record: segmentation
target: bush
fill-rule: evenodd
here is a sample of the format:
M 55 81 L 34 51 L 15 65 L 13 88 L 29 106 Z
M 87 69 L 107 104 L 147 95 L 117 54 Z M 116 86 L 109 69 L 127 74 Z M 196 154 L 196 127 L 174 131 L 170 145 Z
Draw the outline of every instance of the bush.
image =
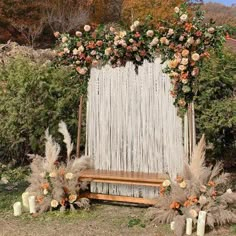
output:
M 198 91 L 195 102 L 196 114 L 196 124 L 198 133 L 205 133 L 208 141 L 213 144 L 212 154 L 214 158 L 222 158 L 231 153 L 233 158 L 233 149 L 235 148 L 236 126 L 236 118 L 235 114 L 236 108 L 236 102 L 234 96 L 234 91 L 236 83 L 236 58 L 234 54 L 225 51 L 222 57 L 218 57 L 214 55 L 207 61 L 203 65 L 202 71 L 199 80 Z
M 0 157 L 2 161 L 15 159 L 18 163 L 27 160 L 26 154 L 31 153 L 43 153 L 43 147 L 39 145 L 43 142 L 45 128 L 49 127 L 50 131 L 53 135 L 57 134 L 56 130 L 60 120 L 66 121 L 74 142 L 77 134 L 77 114 L 80 95 L 85 91 L 86 85 L 86 81 L 80 81 L 74 72 L 67 68 L 55 68 L 49 65 L 39 65 L 31 62 L 29 59 L 18 58 L 11 60 L 9 64 L 0 66 Z

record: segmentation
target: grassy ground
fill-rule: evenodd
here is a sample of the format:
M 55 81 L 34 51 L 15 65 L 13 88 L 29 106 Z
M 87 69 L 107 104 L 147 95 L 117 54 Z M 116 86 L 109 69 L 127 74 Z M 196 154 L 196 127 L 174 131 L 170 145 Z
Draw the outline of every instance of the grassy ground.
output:
M 92 236 L 98 236 L 103 235 L 110 236 L 127 235 L 142 236 L 169 236 L 174 234 L 169 230 L 169 225 L 161 225 L 155 226 L 146 220 L 145 215 L 147 208 L 132 206 L 119 205 L 102 203 L 93 203 L 89 211 L 84 211 L 84 210 L 74 213 L 49 212 L 36 217 L 31 216 L 30 214 L 26 213 L 19 217 L 14 217 L 12 207 L 13 203 L 21 200 L 21 196 L 28 184 L 23 180 L 14 180 L 16 181 L 6 184 L 0 184 L 0 236 L 49 236 L 71 236 L 75 235 Z M 222 235 L 227 236 L 236 235 L 236 226 L 222 228 L 218 230 L 207 234 L 212 236 L 217 235 Z

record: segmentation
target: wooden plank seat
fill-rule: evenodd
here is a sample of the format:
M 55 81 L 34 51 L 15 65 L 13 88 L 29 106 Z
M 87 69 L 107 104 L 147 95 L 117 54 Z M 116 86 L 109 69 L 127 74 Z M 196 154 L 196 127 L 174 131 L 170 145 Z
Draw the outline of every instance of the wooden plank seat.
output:
M 79 181 L 93 182 L 102 183 L 117 184 L 134 185 L 154 187 L 159 187 L 162 183 L 167 177 L 167 176 L 163 174 L 149 173 L 130 172 L 120 171 L 111 171 L 101 170 L 87 169 L 89 170 L 82 171 L 80 177 Z M 92 193 L 88 192 L 88 193 L 83 194 L 83 197 L 87 197 L 91 199 L 114 201 L 123 202 L 136 203 L 152 205 L 156 203 L 156 199 L 149 199 L 132 197 L 122 196 L 109 195 L 96 193 Z

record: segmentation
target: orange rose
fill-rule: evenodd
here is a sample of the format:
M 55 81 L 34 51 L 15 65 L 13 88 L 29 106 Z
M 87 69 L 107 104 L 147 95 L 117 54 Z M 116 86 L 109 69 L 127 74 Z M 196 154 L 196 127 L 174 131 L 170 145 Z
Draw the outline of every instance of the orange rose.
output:
M 36 196 L 36 203 L 37 201 L 40 205 L 43 201 L 43 198 L 45 197 L 41 196 Z

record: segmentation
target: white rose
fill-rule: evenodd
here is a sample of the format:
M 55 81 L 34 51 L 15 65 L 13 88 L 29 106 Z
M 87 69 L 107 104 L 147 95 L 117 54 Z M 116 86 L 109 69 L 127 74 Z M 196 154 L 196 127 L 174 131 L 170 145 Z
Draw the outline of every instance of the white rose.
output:
M 154 31 L 152 30 L 148 30 L 146 33 L 147 36 L 149 37 L 153 37 L 154 33 Z
M 129 42 L 132 43 L 135 41 L 133 39 L 129 39 Z
M 91 26 L 89 25 L 85 25 L 84 28 L 85 31 L 88 32 L 91 30 Z
M 183 14 L 182 16 L 181 14 L 180 20 L 182 21 L 186 21 L 188 17 L 187 14 Z
M 194 39 L 195 38 L 192 37 L 188 38 L 187 43 L 190 44 L 190 45 L 194 43 Z
M 179 13 L 180 9 L 177 7 L 174 8 L 175 13 Z
M 198 214 L 196 211 L 197 210 L 191 209 L 189 212 L 192 217 L 195 218 L 199 215 Z
M 179 41 L 183 41 L 184 40 L 184 36 L 181 35 L 179 38 Z
M 47 195 L 48 194 L 48 190 L 46 189 L 44 189 L 43 192 L 44 195 Z
M 81 45 L 78 49 L 78 52 L 84 52 L 84 46 Z
M 215 29 L 212 27 L 211 26 L 208 30 L 209 33 L 214 33 Z
M 108 48 L 106 48 L 105 51 L 105 55 L 108 56 L 111 54 L 112 50 L 110 47 Z
M 186 68 L 187 67 L 183 65 L 179 65 L 178 69 L 179 67 L 179 70 L 184 71 Z
M 4 184 L 8 184 L 9 181 L 8 180 L 6 177 L 2 177 L 1 180 L 2 183 Z
M 73 55 L 77 55 L 78 53 L 78 49 L 74 48 L 76 49 L 73 49 Z
M 133 25 L 132 26 L 131 24 L 130 29 L 132 33 L 135 29 L 135 26 Z
M 191 57 L 193 61 L 198 61 L 200 59 L 200 55 L 197 53 L 193 53 Z
M 182 58 L 181 63 L 183 65 L 187 65 L 188 63 L 188 58 Z
M 158 44 L 159 39 L 156 37 L 155 36 L 150 44 L 152 46 L 154 46 Z
M 135 46 L 133 46 L 132 49 L 133 51 L 137 51 L 139 49 Z
M 75 34 L 77 37 L 81 37 L 82 36 L 82 32 L 78 31 L 77 30 Z
M 174 34 L 174 30 L 173 29 L 169 29 L 168 32 L 168 34 L 169 36 Z
M 232 193 L 232 190 L 231 189 L 227 189 L 227 191 L 226 192 L 230 194 Z
M 70 50 L 68 48 L 64 48 L 63 52 L 64 51 L 66 53 L 70 53 Z
M 64 36 L 63 38 L 62 36 L 62 43 L 65 43 L 68 39 L 68 38 Z
M 137 62 L 141 61 L 141 57 L 138 55 L 135 56 L 136 61 L 139 61 Z
M 140 23 L 139 21 L 135 21 L 133 24 L 134 27 L 138 27 Z
M 165 41 L 166 46 L 167 45 L 169 45 L 169 40 L 167 38 Z
M 200 41 L 202 40 L 198 39 L 195 41 L 196 45 L 198 45 L 202 42 Z
M 171 184 L 170 180 L 165 180 L 162 184 L 163 187 L 167 187 L 171 185 Z
M 51 203 L 51 207 L 56 208 L 59 204 L 57 200 L 52 200 Z
M 186 188 L 187 185 L 185 181 L 183 181 L 178 185 L 182 188 Z
M 70 173 L 66 173 L 65 178 L 70 180 L 73 179 L 74 175 L 73 173 L 69 172 Z
M 199 198 L 199 201 L 198 201 L 201 205 L 205 205 L 207 202 L 207 198 L 205 196 L 201 195 Z

